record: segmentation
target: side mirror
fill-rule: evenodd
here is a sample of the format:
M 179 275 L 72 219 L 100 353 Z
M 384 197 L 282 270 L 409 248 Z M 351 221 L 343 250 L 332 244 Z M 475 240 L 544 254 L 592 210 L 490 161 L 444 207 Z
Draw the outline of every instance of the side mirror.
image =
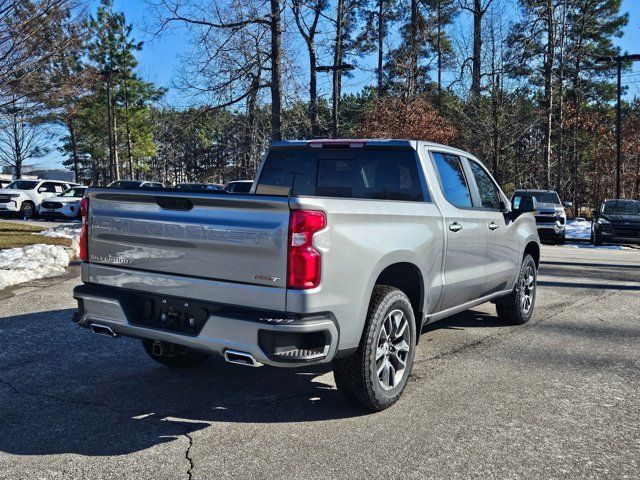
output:
M 533 212 L 537 210 L 537 202 L 534 196 L 527 195 L 517 197 L 513 197 L 512 202 L 512 211 L 517 214 L 521 214 L 526 213 Z
M 566 208 L 569 208 L 573 207 L 573 203 L 568 201 L 564 201 L 563 203 L 562 201 L 562 205 Z

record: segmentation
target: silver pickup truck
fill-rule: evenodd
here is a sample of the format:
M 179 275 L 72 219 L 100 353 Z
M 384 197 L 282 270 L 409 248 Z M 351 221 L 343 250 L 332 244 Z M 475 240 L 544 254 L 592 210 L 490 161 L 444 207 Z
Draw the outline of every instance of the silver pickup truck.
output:
M 212 353 L 223 355 L 227 362 L 257 367 L 265 364 L 284 368 L 332 362 L 337 387 L 345 396 L 376 412 L 390 406 L 401 396 L 412 368 L 421 327 L 490 300 L 496 304 L 498 317 L 511 324 L 524 324 L 533 314 L 540 249 L 534 218 L 535 199 L 522 195 L 515 210 L 482 164 L 470 154 L 441 145 L 414 141 L 316 140 L 274 143 L 264 158 L 249 194 L 171 189 L 131 189 L 90 188 L 83 202 L 84 222 L 81 238 L 82 282 L 73 292 L 79 306 L 74 321 L 100 335 L 138 337 L 151 358 L 170 367 L 190 367 L 204 362 Z

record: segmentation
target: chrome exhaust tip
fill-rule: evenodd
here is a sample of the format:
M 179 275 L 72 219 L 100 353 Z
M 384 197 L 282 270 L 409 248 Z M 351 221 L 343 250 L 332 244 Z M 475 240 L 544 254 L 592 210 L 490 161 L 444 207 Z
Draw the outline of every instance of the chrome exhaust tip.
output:
M 224 357 L 225 361 L 229 363 L 236 364 L 253 367 L 260 367 L 264 365 L 259 362 L 249 353 L 232 350 L 224 350 Z
M 107 336 L 111 338 L 117 338 L 119 335 L 113 331 L 110 327 L 103 325 L 93 323 L 93 324 L 90 325 L 91 332 L 95 334 Z

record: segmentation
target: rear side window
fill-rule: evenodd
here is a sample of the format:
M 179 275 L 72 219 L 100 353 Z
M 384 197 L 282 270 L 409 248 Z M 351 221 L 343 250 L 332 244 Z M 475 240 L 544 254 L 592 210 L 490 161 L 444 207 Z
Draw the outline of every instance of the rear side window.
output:
M 425 201 L 423 193 L 415 155 L 413 151 L 403 150 L 364 149 L 359 151 L 338 151 L 334 150 L 308 151 L 272 151 L 265 162 L 256 190 L 257 194 L 287 195 L 291 189 L 292 195 L 311 195 L 329 197 L 416 201 Z
M 440 179 L 443 193 L 448 202 L 457 207 L 472 207 L 472 202 L 470 190 L 466 179 L 460 158 L 454 155 L 433 152 L 433 157 Z
M 477 185 L 483 208 L 500 210 L 502 201 L 497 187 L 487 172 L 476 162 L 472 160 L 469 160 L 469 164 Z

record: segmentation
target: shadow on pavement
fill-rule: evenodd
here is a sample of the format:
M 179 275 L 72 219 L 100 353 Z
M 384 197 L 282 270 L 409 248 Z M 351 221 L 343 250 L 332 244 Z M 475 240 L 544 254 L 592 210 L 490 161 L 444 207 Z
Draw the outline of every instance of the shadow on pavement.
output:
M 624 285 L 600 283 L 578 283 L 572 282 L 550 281 L 539 281 L 537 285 L 547 287 L 570 288 L 587 289 L 610 290 L 633 291 L 640 291 L 640 285 Z
M 0 318 L 0 339 L 3 349 L 0 353 L 0 451 L 21 455 L 38 455 L 68 453 L 95 456 L 128 454 L 160 444 L 220 422 L 261 424 L 317 421 L 356 417 L 367 413 L 349 403 L 326 380 L 331 366 L 318 366 L 298 369 L 250 368 L 225 363 L 219 358 L 213 358 L 201 367 L 189 370 L 173 370 L 159 365 L 148 358 L 138 340 L 129 338 L 111 339 L 95 335 L 71 323 L 72 309 Z M 425 327 L 424 331 L 446 328 L 455 329 L 504 326 L 494 316 L 469 311 Z
M 127 338 L 111 339 L 94 335 L 69 321 L 73 310 L 69 309 L 4 318 L 0 318 L 0 340 L 4 346 L 0 356 L 0 451 L 23 455 L 74 453 L 85 455 L 117 455 L 142 450 L 219 422 L 265 423 L 315 421 L 364 415 L 363 411 L 344 400 L 333 387 L 317 378 L 330 371 L 328 366 L 290 370 L 266 367 L 252 368 L 226 364 L 220 358 L 213 358 L 201 367 L 190 370 L 172 370 L 157 364 L 146 356 L 138 340 Z

